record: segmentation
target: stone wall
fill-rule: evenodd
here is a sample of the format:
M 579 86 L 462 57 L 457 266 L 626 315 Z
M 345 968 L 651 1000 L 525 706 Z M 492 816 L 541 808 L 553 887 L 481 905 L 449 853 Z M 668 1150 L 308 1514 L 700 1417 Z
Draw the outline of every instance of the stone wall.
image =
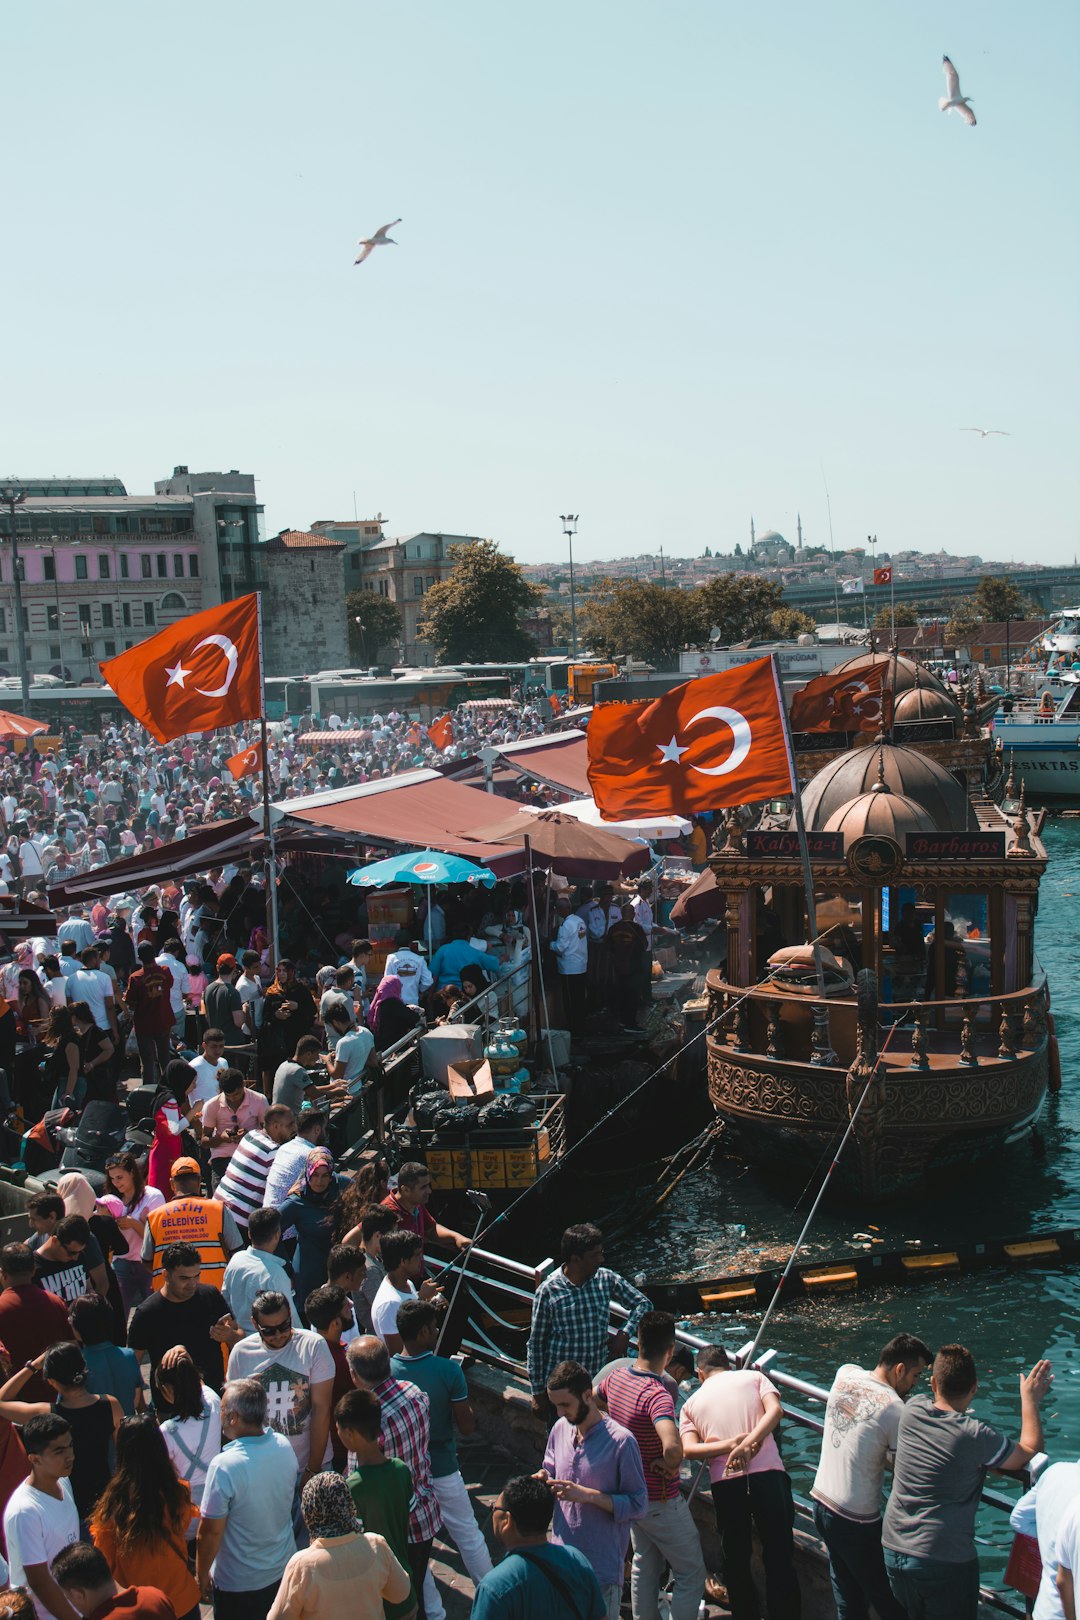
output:
M 265 663 L 267 676 L 303 675 L 322 670 L 350 667 L 345 598 L 344 547 L 332 548 L 275 550 L 271 541 L 267 557 L 267 592 L 264 607 Z

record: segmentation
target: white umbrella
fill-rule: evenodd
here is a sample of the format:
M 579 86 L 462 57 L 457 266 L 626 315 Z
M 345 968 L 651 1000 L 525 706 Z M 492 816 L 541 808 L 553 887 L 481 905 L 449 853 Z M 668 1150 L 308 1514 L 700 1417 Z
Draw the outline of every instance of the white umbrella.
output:
M 593 798 L 586 797 L 555 806 L 559 814 L 570 816 L 586 824 L 603 828 L 624 837 L 651 840 L 671 839 L 688 834 L 692 829 L 692 823 L 677 815 L 661 815 L 614 822 L 603 819 Z M 519 807 L 538 814 L 552 806 L 523 806 Z

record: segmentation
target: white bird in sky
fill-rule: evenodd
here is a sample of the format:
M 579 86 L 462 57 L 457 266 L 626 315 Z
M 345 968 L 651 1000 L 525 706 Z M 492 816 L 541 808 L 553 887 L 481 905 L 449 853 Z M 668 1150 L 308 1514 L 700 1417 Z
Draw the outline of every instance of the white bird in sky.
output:
M 1007 436 L 1011 436 L 1008 430 L 987 429 L 979 427 L 966 427 L 959 430 L 961 431 L 977 433 L 984 438 L 992 435 Z
M 976 116 L 969 104 L 969 99 L 961 94 L 958 73 L 949 56 L 943 56 L 943 66 L 946 82 L 947 95 L 939 99 L 939 107 L 944 112 L 956 110 L 969 126 L 976 126 Z
M 402 221 L 398 218 L 382 226 L 375 232 L 373 237 L 368 239 L 361 239 L 358 245 L 363 249 L 354 262 L 356 264 L 363 263 L 375 248 L 385 245 L 397 245 L 386 233 L 394 226 Z

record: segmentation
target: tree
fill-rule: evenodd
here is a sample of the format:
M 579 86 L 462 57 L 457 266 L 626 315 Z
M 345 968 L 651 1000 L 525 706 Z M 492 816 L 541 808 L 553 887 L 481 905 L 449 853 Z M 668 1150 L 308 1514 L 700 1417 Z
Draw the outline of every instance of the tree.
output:
M 423 616 L 417 627 L 417 638 L 434 644 L 438 661 L 498 661 L 529 657 L 535 652 L 535 642 L 520 626 L 520 617 L 543 602 L 544 592 L 526 581 L 520 566 L 500 551 L 493 540 L 480 540 L 451 547 L 452 570 L 448 578 L 435 584 L 425 595 Z
M 614 581 L 609 579 L 601 581 L 579 615 L 579 638 L 603 658 L 632 657 L 659 667 L 676 664 L 678 652 L 687 642 L 699 640 L 704 632 L 698 600 L 703 593 L 668 589 L 658 584 L 633 580 Z
M 350 659 L 358 665 L 369 665 L 377 661 L 379 648 L 399 641 L 403 624 L 401 612 L 394 602 L 373 590 L 357 590 L 347 594 L 346 607 Z
M 724 576 L 711 581 L 698 591 L 704 635 L 715 628 L 724 645 L 756 637 L 774 636 L 773 615 L 784 607 L 782 589 L 777 583 L 752 576 Z
M 981 578 L 972 600 L 973 609 L 980 621 L 998 623 L 1011 619 L 1019 619 L 1032 616 L 1030 606 L 1017 585 L 1006 576 L 992 576 L 986 575 Z
M 890 630 L 895 621 L 896 627 L 915 627 L 918 623 L 918 613 L 914 606 L 907 604 L 896 605 L 894 620 L 892 611 L 888 608 L 881 608 L 874 617 L 874 629 Z
M 778 640 L 795 640 L 800 634 L 815 633 L 817 626 L 816 621 L 809 615 L 803 611 L 786 606 L 775 609 L 771 616 L 771 633 Z
M 962 645 L 970 641 L 972 634 L 977 630 L 980 620 L 972 598 L 963 598 L 956 602 L 945 630 L 945 638 L 950 644 Z

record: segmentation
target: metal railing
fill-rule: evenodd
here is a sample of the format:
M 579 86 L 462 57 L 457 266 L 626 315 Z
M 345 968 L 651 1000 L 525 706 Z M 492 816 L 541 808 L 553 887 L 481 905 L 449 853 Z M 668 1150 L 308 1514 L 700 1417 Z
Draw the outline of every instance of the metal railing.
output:
M 469 1255 L 462 1288 L 467 1300 L 467 1313 L 460 1349 L 468 1358 L 498 1370 L 529 1390 L 525 1356 L 534 1295 L 541 1282 L 553 1271 L 556 1262 L 549 1258 L 534 1266 L 477 1247 Z M 824 1413 L 830 1392 L 823 1387 L 777 1368 L 775 1350 L 762 1350 L 747 1364 L 752 1345 L 749 1341 L 738 1350 L 725 1345 L 734 1365 L 763 1370 L 780 1391 L 784 1421 L 805 1436 L 824 1434 L 824 1418 L 796 1403 L 799 1399 L 820 1404 Z M 982 1602 L 1018 1620 L 1024 1620 L 1025 1610 L 1019 1596 L 1014 1602 L 993 1588 L 982 1584 L 980 1592 Z M 801 1530 L 826 1554 L 813 1521 L 813 1501 L 800 1491 L 792 1492 Z M 1009 1515 L 1015 1501 L 1001 1490 L 983 1488 L 979 1500 L 990 1513 Z M 708 1468 L 697 1468 L 689 1485 L 690 1495 L 708 1498 Z M 717 1342 L 677 1328 L 678 1341 L 695 1352 Z M 1048 1460 L 1039 1453 L 1017 1479 L 1025 1490 Z M 630 1313 L 612 1301 L 613 1325 L 626 1323 Z M 430 1255 L 426 1261 L 432 1273 L 444 1268 Z M 809 1459 L 796 1460 L 800 1472 L 811 1465 Z

